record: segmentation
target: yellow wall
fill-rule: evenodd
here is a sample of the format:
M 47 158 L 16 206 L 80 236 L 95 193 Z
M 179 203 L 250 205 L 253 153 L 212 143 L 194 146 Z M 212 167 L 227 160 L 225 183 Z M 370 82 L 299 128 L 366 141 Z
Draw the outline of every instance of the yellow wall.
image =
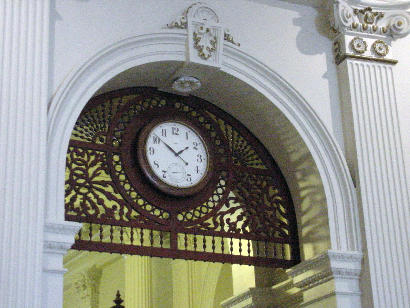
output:
M 220 307 L 219 303 L 233 295 L 234 289 L 238 290 L 239 285 L 244 289 L 254 286 L 254 280 L 253 267 L 245 266 L 233 266 L 226 264 L 193 261 L 165 259 L 135 256 L 124 256 L 113 254 L 80 251 L 70 251 L 65 260 L 65 265 L 68 270 L 64 282 L 64 308 L 108 308 L 114 305 L 113 301 L 117 290 L 120 290 L 126 308 L 209 308 Z

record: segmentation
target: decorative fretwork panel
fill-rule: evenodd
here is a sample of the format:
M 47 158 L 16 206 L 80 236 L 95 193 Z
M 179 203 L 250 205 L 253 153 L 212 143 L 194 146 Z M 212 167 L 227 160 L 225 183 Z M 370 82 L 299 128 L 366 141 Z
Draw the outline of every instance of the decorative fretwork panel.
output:
M 295 213 L 287 186 L 276 164 L 261 143 L 237 121 L 213 105 L 201 99 L 166 94 L 150 88 L 132 88 L 101 95 L 91 100 L 78 119 L 73 131 L 67 154 L 66 183 L 66 220 L 84 222 L 82 230 L 77 234 L 74 249 L 233 263 L 279 267 L 289 267 L 299 262 L 299 252 Z M 166 194 L 156 189 L 141 171 L 138 161 L 136 148 L 140 130 L 153 119 L 164 114 L 188 119 L 202 129 L 212 142 L 211 148 L 215 157 L 212 177 L 200 192 L 186 197 L 177 197 Z

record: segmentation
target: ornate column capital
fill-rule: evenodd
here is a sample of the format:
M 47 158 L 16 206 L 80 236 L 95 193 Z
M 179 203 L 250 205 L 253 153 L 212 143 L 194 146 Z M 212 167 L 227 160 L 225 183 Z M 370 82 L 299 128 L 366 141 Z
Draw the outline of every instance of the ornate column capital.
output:
M 397 62 L 393 57 L 391 51 L 391 42 L 395 39 L 406 36 L 410 31 L 410 1 L 361 0 L 335 0 L 331 2 L 331 12 L 330 17 L 331 25 L 338 34 L 334 42 L 335 62 L 338 64 L 348 57 L 353 58 L 377 61 L 395 64 Z

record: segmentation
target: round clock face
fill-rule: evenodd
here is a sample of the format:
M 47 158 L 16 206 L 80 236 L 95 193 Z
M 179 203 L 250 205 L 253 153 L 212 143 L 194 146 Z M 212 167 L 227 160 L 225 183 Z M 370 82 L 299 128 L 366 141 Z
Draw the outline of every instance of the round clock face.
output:
M 166 192 L 175 194 L 178 190 L 187 194 L 197 192 L 190 190 L 204 181 L 209 171 L 209 155 L 207 147 L 201 135 L 189 124 L 182 121 L 173 121 L 169 120 L 158 123 L 143 133 L 145 141 L 143 148 L 143 155 L 147 164 L 142 166 L 143 170 L 148 176 L 154 185 Z

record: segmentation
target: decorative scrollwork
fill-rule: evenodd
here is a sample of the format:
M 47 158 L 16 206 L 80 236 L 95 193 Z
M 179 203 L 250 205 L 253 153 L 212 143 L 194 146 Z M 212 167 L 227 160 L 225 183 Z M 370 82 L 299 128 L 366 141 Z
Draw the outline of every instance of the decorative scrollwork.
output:
M 66 187 L 66 219 L 86 223 L 76 238 L 74 248 L 81 249 L 206 260 L 288 267 L 298 262 L 299 258 L 295 215 L 289 192 L 282 175 L 267 151 L 248 130 L 237 121 L 213 105 L 200 99 L 166 94 L 151 88 L 135 88 L 117 91 L 91 100 L 77 122 L 72 135 L 67 156 Z M 215 153 L 213 175 L 202 191 L 188 197 L 173 197 L 157 190 L 146 177 L 142 171 L 137 158 L 136 146 L 139 132 L 154 118 L 161 115 L 173 115 L 187 119 L 196 124 L 211 141 L 210 148 Z M 181 250 L 191 250 L 185 257 Z M 94 134 L 84 132 L 99 132 Z

